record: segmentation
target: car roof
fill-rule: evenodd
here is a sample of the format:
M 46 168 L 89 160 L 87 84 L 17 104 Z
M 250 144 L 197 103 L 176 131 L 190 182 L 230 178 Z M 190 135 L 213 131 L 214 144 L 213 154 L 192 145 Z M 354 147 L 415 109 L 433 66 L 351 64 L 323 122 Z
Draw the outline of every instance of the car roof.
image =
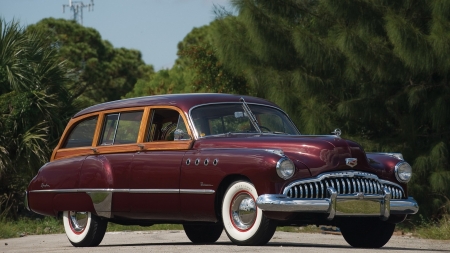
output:
M 277 105 L 264 99 L 248 96 L 219 93 L 188 93 L 184 94 L 173 94 L 149 96 L 126 99 L 113 101 L 95 105 L 84 109 L 74 115 L 73 118 L 75 118 L 87 114 L 100 111 L 115 109 L 150 106 L 175 106 L 187 113 L 193 107 L 199 105 L 211 103 L 234 102 L 239 102 L 241 97 L 243 97 L 247 103 L 263 104 L 278 107 Z

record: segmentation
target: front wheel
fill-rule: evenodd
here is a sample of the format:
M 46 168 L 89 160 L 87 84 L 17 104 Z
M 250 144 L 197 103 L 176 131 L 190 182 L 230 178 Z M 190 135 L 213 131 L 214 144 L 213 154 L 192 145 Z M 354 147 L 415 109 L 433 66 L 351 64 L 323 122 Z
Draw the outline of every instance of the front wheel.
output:
M 221 235 L 223 230 L 223 226 L 219 221 L 218 223 L 198 224 L 183 224 L 183 227 L 185 232 L 187 236 L 193 243 L 198 244 L 206 244 L 213 243 L 217 241 Z
M 107 221 L 100 218 L 88 212 L 64 211 L 63 214 L 63 222 L 65 231 L 68 238 L 71 244 L 76 247 L 89 247 L 98 246 L 101 242 L 103 238 L 106 231 L 107 225 Z
M 271 239 L 276 229 L 276 221 L 266 218 L 256 204 L 257 192 L 254 186 L 250 183 L 246 181 L 236 181 L 229 186 L 224 196 L 222 204 L 222 219 L 225 230 L 230 240 L 237 245 L 264 245 Z
M 359 248 L 379 248 L 384 246 L 390 239 L 393 234 L 396 225 L 395 224 L 382 221 L 377 218 L 374 219 L 370 218 L 361 218 L 359 219 L 350 219 L 346 222 L 340 225 L 340 229 L 342 234 L 344 238 L 351 246 Z

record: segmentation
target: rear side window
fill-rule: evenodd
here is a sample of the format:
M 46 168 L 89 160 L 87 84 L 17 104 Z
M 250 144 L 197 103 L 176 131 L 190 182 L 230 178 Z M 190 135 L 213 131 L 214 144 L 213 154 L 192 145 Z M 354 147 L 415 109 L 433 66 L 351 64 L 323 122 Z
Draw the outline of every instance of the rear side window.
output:
M 77 123 L 70 133 L 63 147 L 64 148 L 68 148 L 83 147 L 92 146 L 93 139 L 95 131 L 98 118 L 98 116 L 94 116 L 96 117 L 91 117 Z
M 105 123 L 103 127 L 102 133 L 102 137 L 100 141 L 100 145 L 113 145 L 126 144 L 137 143 L 137 140 L 142 119 L 143 111 L 136 111 L 132 112 L 126 112 L 109 114 L 105 116 Z
M 150 119 L 149 130 L 148 128 L 147 133 L 146 142 L 163 141 L 185 140 L 189 140 L 191 139 L 187 131 L 187 129 L 182 117 L 177 111 L 170 109 L 160 109 L 152 109 L 152 113 Z

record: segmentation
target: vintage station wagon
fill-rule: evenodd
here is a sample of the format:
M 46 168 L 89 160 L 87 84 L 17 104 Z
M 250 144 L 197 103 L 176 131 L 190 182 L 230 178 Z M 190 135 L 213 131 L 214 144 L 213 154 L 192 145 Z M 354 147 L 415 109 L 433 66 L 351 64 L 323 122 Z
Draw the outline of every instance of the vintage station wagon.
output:
M 129 225 L 136 224 L 146 226 L 161 223 L 182 224 L 188 238 L 194 243 L 215 243 L 224 229 L 232 242 L 239 245 L 264 245 L 271 239 L 277 226 L 331 225 L 339 227 L 345 240 L 354 247 L 381 247 L 389 241 L 397 223 L 419 210 L 415 200 L 407 195 L 407 184 L 412 174 L 411 167 L 399 153 L 365 153 L 360 144 L 340 138 L 340 130 L 336 129 L 331 135 L 315 136 L 301 134 L 287 115 L 276 105 L 260 98 L 223 94 L 177 94 L 135 98 L 99 104 L 80 111 L 70 120 L 49 162 L 41 168 L 27 188 L 25 204 L 30 210 L 43 215 L 62 216 L 67 237 L 73 246 L 96 246 L 102 241 L 108 222 Z

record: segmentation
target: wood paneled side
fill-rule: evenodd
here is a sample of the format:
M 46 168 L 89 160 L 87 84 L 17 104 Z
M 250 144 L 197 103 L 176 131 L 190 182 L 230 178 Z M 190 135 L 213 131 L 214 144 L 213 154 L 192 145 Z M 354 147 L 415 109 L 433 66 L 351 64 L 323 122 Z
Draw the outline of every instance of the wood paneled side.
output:
M 66 158 L 77 156 L 101 154 L 120 153 L 157 150 L 186 150 L 191 148 L 194 140 L 170 141 L 166 141 L 144 142 L 146 132 L 148 127 L 150 114 L 152 109 L 171 109 L 177 111 L 182 117 L 185 122 L 189 135 L 193 136 L 185 115 L 181 109 L 173 106 L 152 106 L 150 107 L 144 107 L 128 108 L 117 110 L 110 110 L 88 114 L 70 120 L 57 146 L 53 152 L 51 160 Z M 143 111 L 144 111 L 139 131 L 137 142 L 133 144 L 113 145 L 104 146 L 98 145 L 99 140 L 102 131 L 105 115 L 111 113 L 134 111 Z M 92 146 L 88 147 L 66 148 L 60 148 L 64 143 L 68 135 L 76 124 L 80 121 L 93 116 L 98 116 L 97 124 L 93 139 Z

